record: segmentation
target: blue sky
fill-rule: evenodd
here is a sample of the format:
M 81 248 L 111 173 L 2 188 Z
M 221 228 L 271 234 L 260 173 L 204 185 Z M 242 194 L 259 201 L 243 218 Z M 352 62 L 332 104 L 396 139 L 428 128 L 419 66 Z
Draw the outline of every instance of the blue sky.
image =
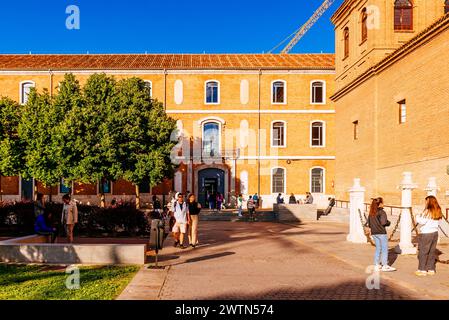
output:
M 167 0 L 161 1 L 143 0 L 22 0 L 20 1 L 2 1 L 0 12 L 0 53 L 87 53 L 178 53 L 260 53 L 268 51 L 304 23 L 324 0 L 221 0 Z M 333 5 L 298 44 L 292 52 L 305 53 L 334 52 L 333 26 L 330 21 L 330 17 L 344 0 L 335 0 Z M 65 25 L 68 16 L 65 12 L 68 5 L 77 5 L 80 10 L 80 30 L 68 30 Z

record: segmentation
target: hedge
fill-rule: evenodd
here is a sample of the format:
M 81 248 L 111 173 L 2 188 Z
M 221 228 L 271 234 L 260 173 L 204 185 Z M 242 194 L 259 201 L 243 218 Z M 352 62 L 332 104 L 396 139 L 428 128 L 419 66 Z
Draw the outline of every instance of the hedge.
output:
M 115 208 L 101 208 L 97 206 L 82 205 L 78 205 L 78 212 L 79 216 L 75 231 L 77 235 L 86 236 L 131 236 L 148 235 L 150 230 L 150 223 L 146 214 L 142 211 L 135 208 L 132 203 L 127 203 Z M 19 202 L 17 203 L 0 203 L 0 235 L 7 236 L 17 236 L 30 234 L 34 233 L 34 226 L 35 218 L 33 202 Z M 60 203 L 46 203 L 46 207 L 52 214 L 52 224 L 57 227 L 61 227 L 61 217 L 63 205 Z

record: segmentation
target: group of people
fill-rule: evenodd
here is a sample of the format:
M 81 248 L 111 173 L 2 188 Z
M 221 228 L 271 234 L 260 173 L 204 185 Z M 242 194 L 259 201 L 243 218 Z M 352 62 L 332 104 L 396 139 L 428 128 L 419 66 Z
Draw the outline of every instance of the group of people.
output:
M 178 193 L 171 205 L 170 211 L 171 213 L 171 221 L 170 225 L 173 236 L 175 240 L 174 247 L 179 247 L 182 249 L 186 249 L 185 242 L 185 236 L 187 233 L 189 244 L 193 249 L 199 244 L 198 237 L 198 230 L 199 218 L 198 216 L 201 210 L 201 205 L 197 202 L 194 194 L 189 194 L 186 202 L 182 193 Z
M 427 196 L 425 199 L 425 210 L 415 216 L 415 222 L 419 225 L 418 248 L 418 268 L 415 274 L 419 276 L 435 275 L 436 269 L 436 248 L 438 240 L 438 230 L 440 222 L 443 216 L 441 208 L 437 200 L 434 196 Z M 383 271 L 385 272 L 396 271 L 396 269 L 388 264 L 388 238 L 386 228 L 391 224 L 384 209 L 383 199 L 380 197 L 373 199 L 371 205 L 368 219 L 366 225 L 369 229 L 367 230 L 374 240 L 376 249 L 374 259 L 375 271 Z
M 36 217 L 34 228 L 35 232 L 41 235 L 50 236 L 51 243 L 55 242 L 58 235 L 61 230 L 54 225 L 57 225 L 53 219 L 53 215 L 49 208 L 46 207 L 44 197 L 42 193 L 38 193 L 34 205 L 34 210 Z M 63 208 L 61 218 L 61 224 L 64 228 L 68 243 L 73 243 L 74 237 L 74 228 L 78 221 L 78 209 L 75 201 L 71 199 L 70 195 L 67 194 L 62 197 L 63 203 Z
M 221 211 L 223 205 L 224 199 L 224 195 L 219 192 L 213 192 L 209 193 L 208 191 L 207 195 L 207 199 L 208 205 L 210 210 L 214 210 Z
M 313 204 L 314 199 L 313 198 L 312 194 L 310 192 L 306 192 L 306 197 L 304 200 L 300 199 L 298 201 L 293 193 L 290 194 L 289 199 L 289 204 Z M 276 199 L 276 203 L 279 204 L 283 204 L 285 203 L 282 193 L 278 193 L 278 195 Z
M 256 209 L 259 208 L 259 197 L 256 192 L 254 195 L 250 195 L 248 198 L 247 203 L 247 208 L 249 216 L 251 221 L 254 221 L 256 218 Z M 245 200 L 244 199 L 242 194 L 239 194 L 237 198 L 238 216 L 241 217 L 243 216 L 243 205 Z

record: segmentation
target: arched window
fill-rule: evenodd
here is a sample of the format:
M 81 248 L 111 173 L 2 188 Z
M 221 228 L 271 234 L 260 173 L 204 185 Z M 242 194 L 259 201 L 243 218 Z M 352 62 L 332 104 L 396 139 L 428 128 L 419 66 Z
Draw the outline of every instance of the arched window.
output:
M 311 146 L 314 147 L 323 147 L 325 144 L 325 134 L 324 123 L 321 121 L 315 121 L 311 123 Z
M 281 121 L 276 121 L 272 123 L 272 141 L 271 146 L 274 147 L 285 147 L 286 137 L 286 131 L 285 122 Z
M 219 123 L 215 122 L 208 122 L 203 124 L 203 155 L 206 157 L 216 157 L 219 155 L 220 145 L 220 127 Z
M 413 30 L 413 4 L 411 0 L 396 0 L 394 4 L 394 28 L 396 31 L 407 30 Z
M 279 80 L 272 82 L 272 103 L 275 104 L 282 104 L 286 103 L 286 85 L 285 81 Z
M 325 88 L 325 82 L 323 81 L 313 81 L 311 84 L 311 104 L 324 104 L 326 95 Z
M 219 82 L 217 81 L 207 81 L 205 84 L 205 103 L 208 104 L 219 104 L 220 98 L 220 93 Z
M 149 89 L 150 93 L 150 97 L 152 97 L 152 82 L 148 80 L 143 81 L 145 82 L 145 86 Z
M 347 58 L 349 55 L 349 29 L 350 28 L 346 27 L 343 34 L 344 36 L 344 58 Z
M 285 181 L 286 183 L 285 176 L 285 168 L 281 168 L 277 167 L 279 168 L 273 168 L 272 171 L 272 193 L 285 193 Z
M 21 104 L 26 104 L 28 100 L 29 95 L 31 91 L 32 90 L 30 89 L 35 87 L 35 83 L 32 81 L 25 81 L 20 84 L 20 100 Z
M 316 167 L 311 169 L 311 173 L 310 177 L 311 179 L 310 183 L 311 193 L 324 193 L 324 169 L 320 167 Z
M 362 42 L 366 41 L 368 36 L 368 29 L 367 22 L 368 18 L 367 9 L 365 8 L 363 8 L 361 15 L 361 37 Z
M 445 3 L 445 8 L 444 12 L 445 14 L 449 13 L 449 0 L 446 0 Z

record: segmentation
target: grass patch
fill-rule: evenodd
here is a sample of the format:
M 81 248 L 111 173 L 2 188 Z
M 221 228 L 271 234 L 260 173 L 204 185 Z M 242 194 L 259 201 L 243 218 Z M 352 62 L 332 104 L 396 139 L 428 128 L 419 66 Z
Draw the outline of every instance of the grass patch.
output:
M 0 300 L 108 300 L 115 299 L 123 290 L 139 269 L 139 266 L 98 266 L 80 267 L 80 288 L 71 290 L 66 288 L 66 281 L 69 275 L 65 271 L 64 267 L 59 267 L 36 265 L 12 265 L 0 264 Z

